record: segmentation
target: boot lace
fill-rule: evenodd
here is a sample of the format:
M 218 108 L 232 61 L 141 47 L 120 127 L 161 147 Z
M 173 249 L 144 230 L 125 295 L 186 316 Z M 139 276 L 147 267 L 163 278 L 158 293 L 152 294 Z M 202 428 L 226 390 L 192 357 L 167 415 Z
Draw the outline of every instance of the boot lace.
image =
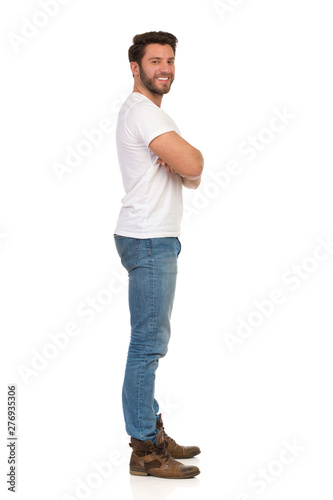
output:
M 163 424 L 161 427 L 163 432 L 164 437 L 173 444 L 175 445 L 177 444 L 174 439 L 167 435 L 164 429 L 164 428 Z
M 164 463 L 165 461 L 166 463 L 170 456 L 165 447 L 165 443 L 164 442 L 158 445 L 155 445 L 155 449 L 153 453 L 160 458 L 164 459 Z

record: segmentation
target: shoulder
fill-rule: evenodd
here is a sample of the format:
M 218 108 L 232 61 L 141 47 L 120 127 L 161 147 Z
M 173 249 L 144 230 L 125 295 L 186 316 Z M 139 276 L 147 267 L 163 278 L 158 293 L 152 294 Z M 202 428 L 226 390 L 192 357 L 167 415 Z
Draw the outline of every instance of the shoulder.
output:
M 128 98 L 126 102 L 127 102 L 127 113 L 132 112 L 130 113 L 137 114 L 143 112 L 148 112 L 153 113 L 160 114 L 162 110 L 157 106 L 148 98 L 137 92 L 133 92 Z
M 164 111 L 147 98 L 139 94 L 139 96 L 134 96 L 129 99 L 126 104 L 126 108 L 124 110 L 124 118 L 127 125 L 135 125 L 144 122 L 153 124 L 154 123 L 166 120 L 167 115 Z

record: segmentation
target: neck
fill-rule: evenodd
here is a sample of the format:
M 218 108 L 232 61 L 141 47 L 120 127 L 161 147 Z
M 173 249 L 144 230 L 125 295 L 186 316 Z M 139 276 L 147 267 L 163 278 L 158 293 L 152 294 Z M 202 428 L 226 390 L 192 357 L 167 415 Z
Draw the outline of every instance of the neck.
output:
M 161 107 L 162 100 L 163 96 L 161 95 L 155 94 L 150 91 L 146 88 L 139 84 L 140 83 L 135 82 L 133 90 L 133 92 L 138 92 L 142 94 L 148 98 L 155 104 L 159 107 Z

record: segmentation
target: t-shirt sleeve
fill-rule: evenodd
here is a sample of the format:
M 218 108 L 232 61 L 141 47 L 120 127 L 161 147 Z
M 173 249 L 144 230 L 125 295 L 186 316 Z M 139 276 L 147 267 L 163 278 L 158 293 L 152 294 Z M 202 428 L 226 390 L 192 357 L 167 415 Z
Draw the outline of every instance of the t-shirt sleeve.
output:
M 131 107 L 128 112 L 126 118 L 126 127 L 131 135 L 148 147 L 151 141 L 156 137 L 166 132 L 175 131 L 179 134 L 179 131 L 175 123 L 169 115 L 159 108 L 157 106 L 142 102 Z

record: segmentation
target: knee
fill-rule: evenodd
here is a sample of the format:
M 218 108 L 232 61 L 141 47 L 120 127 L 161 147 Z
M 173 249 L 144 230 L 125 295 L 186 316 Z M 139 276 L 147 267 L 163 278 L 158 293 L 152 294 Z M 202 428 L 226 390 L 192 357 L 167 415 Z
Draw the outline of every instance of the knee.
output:
M 162 358 L 167 354 L 168 350 L 169 336 L 167 335 L 158 335 L 155 339 L 151 341 L 148 351 L 150 359 L 158 359 Z
M 159 347 L 159 352 L 158 354 L 160 358 L 164 357 L 167 354 L 168 350 L 168 343 L 162 343 Z
M 164 327 L 160 326 L 157 330 L 157 335 L 154 343 L 156 351 L 159 356 L 159 357 L 163 357 L 167 354 L 170 336 L 170 329 L 168 325 L 168 327 Z

